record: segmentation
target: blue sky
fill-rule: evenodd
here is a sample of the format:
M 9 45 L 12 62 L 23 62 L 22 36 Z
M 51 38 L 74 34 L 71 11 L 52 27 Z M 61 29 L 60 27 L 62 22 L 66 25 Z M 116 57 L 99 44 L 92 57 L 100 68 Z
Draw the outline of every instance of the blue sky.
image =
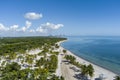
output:
M 92 35 L 115 36 L 120 36 L 120 0 L 1 0 L 0 3 L 0 36 L 23 36 L 28 35 L 30 36 L 35 35 L 39 36 L 40 35 L 48 35 L 52 34 L 56 35 L 60 34 L 69 35 Z

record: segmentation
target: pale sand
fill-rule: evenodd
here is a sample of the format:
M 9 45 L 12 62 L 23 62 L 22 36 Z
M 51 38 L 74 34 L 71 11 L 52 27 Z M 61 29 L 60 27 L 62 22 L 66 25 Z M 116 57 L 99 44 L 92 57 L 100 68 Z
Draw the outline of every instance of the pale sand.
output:
M 37 48 L 38 49 L 33 49 L 25 52 L 31 55 L 33 55 L 37 54 L 42 51 L 43 50 L 41 50 Z
M 81 62 L 80 63 L 88 65 L 88 64 L 92 64 L 94 68 L 95 72 L 94 71 L 94 75 L 91 80 L 95 80 L 95 78 L 98 78 L 100 74 L 105 74 L 103 75 L 107 78 L 103 80 L 113 80 L 116 75 L 116 74 L 110 71 L 99 66 L 85 60 L 75 55 L 71 52 L 67 50 L 67 53 L 65 54 L 71 55 L 75 57 L 77 62 Z M 72 66 L 70 64 L 68 65 L 62 62 L 62 64 L 57 63 L 59 64 L 57 65 L 61 65 L 61 72 L 59 68 L 60 74 L 62 74 L 63 77 L 65 77 L 65 80 L 76 80 L 78 79 L 74 78 L 74 74 L 75 76 L 76 72 L 69 68 Z M 60 51 L 60 55 L 63 56 L 61 54 L 63 54 L 62 50 L 64 49 L 64 48 L 60 46 L 60 50 L 59 48 Z M 62 57 L 63 58 L 57 58 L 61 61 L 65 59 Z M 61 45 L 59 44 L 65 41 L 63 41 L 62 41 L 57 44 Z M 60 57 L 59 55 L 58 57 Z
M 56 73 L 55 73 L 57 76 L 61 76 L 62 75 L 61 72 L 61 67 L 62 57 L 59 53 L 58 58 L 58 68 L 56 69 Z

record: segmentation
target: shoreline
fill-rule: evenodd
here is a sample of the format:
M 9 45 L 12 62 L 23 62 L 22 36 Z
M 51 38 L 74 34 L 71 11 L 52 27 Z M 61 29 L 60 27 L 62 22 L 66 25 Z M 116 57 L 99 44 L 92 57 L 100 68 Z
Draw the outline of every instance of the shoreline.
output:
M 79 57 L 91 63 L 93 63 L 93 64 L 105 69 L 117 75 L 120 75 L 120 74 L 113 71 L 104 67 L 100 65 L 90 61 L 84 58 L 77 55 L 70 51 L 70 52 Z M 65 48 L 64 47 L 64 49 L 65 49 Z M 67 49 L 66 48 L 66 50 L 67 50 Z
M 117 75 L 120 75 L 120 74 L 113 71 L 102 66 L 100 66 L 100 65 L 90 61 L 89 60 L 82 57 L 78 55 L 77 55 L 73 52 L 63 47 L 64 49 L 70 52 L 74 55 L 88 62 L 100 67 L 105 69 Z M 61 45 L 61 47 L 62 47 L 62 46 Z
M 92 79 L 94 80 L 94 79 L 99 77 L 100 74 L 105 74 L 103 75 L 107 78 L 104 80 L 113 80 L 116 75 L 119 75 L 110 70 L 96 64 L 91 62 L 90 61 L 83 58 L 79 56 L 78 56 L 70 51 L 61 46 L 61 42 L 62 43 L 66 41 L 68 40 L 63 40 L 65 41 L 60 41 L 59 43 L 60 47 L 66 50 L 67 50 L 67 54 L 71 55 L 75 57 L 77 62 L 80 62 L 82 64 L 87 64 L 85 65 L 92 64 L 95 72 L 94 71 L 94 75 Z

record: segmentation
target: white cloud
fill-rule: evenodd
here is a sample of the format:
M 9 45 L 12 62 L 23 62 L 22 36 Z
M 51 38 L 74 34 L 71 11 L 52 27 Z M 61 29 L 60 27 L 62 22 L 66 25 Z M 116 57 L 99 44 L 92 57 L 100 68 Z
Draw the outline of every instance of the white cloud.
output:
M 49 29 L 54 29 L 52 30 L 60 29 L 58 28 L 65 26 L 62 24 L 55 24 L 47 22 L 47 23 L 41 25 L 41 27 Z
M 20 31 L 26 32 L 25 31 L 28 29 L 26 27 L 22 27 Z
M 48 33 L 54 30 L 56 30 L 64 26 L 63 24 L 55 24 L 47 22 L 48 23 L 42 24 L 41 25 L 41 26 L 36 29 L 37 32 L 46 33 Z
M 32 29 L 28 32 L 34 33 L 35 31 L 36 30 Z
M 24 17 L 27 19 L 34 20 L 36 20 L 42 18 L 43 16 L 44 15 L 33 12 L 28 12 L 30 13 L 26 13 Z
M 19 31 L 23 31 L 24 32 L 28 30 L 32 24 L 30 21 L 26 21 L 25 26 L 20 29 L 16 30 Z
M 24 26 L 22 27 L 21 28 L 18 24 L 17 26 L 16 24 L 9 27 L 5 27 L 4 25 L 0 23 L 0 32 L 4 33 L 8 35 L 13 35 L 14 32 L 16 34 L 14 35 L 20 34 L 24 34 L 28 33 L 29 34 L 30 32 L 31 36 L 33 34 L 37 34 L 37 36 L 39 32 L 41 36 L 42 33 L 42 35 L 45 34 L 46 35 L 50 33 L 50 35 L 53 31 L 58 29 L 64 26 L 63 24 L 55 24 L 48 22 L 44 24 L 42 24 L 38 27 L 34 29 L 32 29 L 31 25 L 33 24 L 29 21 L 26 21 Z
M 48 23 L 42 24 L 41 25 L 41 26 L 36 29 L 36 32 L 47 33 L 51 32 L 51 31 L 59 29 L 59 28 L 65 26 L 62 24 L 55 24 L 47 22 Z
M 4 25 L 0 23 L 0 31 L 8 31 L 9 29 L 9 28 L 4 26 Z
M 37 28 L 36 31 L 39 32 L 43 33 L 47 32 L 45 28 L 44 30 L 41 26 Z
M 23 31 L 24 32 L 28 30 L 32 24 L 31 22 L 27 21 L 26 20 L 25 26 L 21 28 L 19 28 L 19 25 L 14 25 L 9 27 L 5 27 L 4 25 L 0 23 L 0 31 Z
M 58 29 L 64 26 L 63 24 L 55 24 L 48 22 L 44 24 L 42 24 L 39 26 L 37 28 L 37 25 L 35 29 L 35 26 L 33 30 L 31 27 L 32 23 L 33 22 L 27 21 L 26 20 L 25 25 L 21 26 L 17 25 L 16 24 L 8 27 L 4 26 L 1 22 L 0 25 L 0 32 L 4 33 L 8 33 L 7 34 L 10 35 L 9 33 L 15 33 L 15 35 L 21 33 L 19 34 L 24 34 L 29 33 L 27 34 L 32 33 L 30 34 L 34 33 L 35 33 L 35 34 L 39 32 L 41 34 L 49 34 L 50 33 L 51 35 L 52 31 L 53 31 Z M 26 19 L 31 20 L 36 20 L 41 18 L 44 16 L 40 13 L 30 12 L 28 14 L 27 12 L 24 16 Z
M 30 21 L 26 21 L 26 28 L 29 28 L 32 24 Z
M 15 30 L 16 31 L 18 29 L 19 25 L 14 25 L 10 27 L 10 30 Z

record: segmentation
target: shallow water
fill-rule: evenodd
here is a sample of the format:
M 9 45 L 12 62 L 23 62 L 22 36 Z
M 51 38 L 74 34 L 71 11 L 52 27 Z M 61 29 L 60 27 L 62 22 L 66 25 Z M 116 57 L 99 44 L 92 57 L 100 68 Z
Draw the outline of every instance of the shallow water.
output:
M 105 68 L 110 70 L 118 74 L 120 74 L 120 37 L 84 37 L 78 36 L 76 37 L 68 37 L 68 41 L 67 41 L 63 43 L 62 44 L 63 47 L 69 50 L 78 56 L 79 56 L 93 63 Z

